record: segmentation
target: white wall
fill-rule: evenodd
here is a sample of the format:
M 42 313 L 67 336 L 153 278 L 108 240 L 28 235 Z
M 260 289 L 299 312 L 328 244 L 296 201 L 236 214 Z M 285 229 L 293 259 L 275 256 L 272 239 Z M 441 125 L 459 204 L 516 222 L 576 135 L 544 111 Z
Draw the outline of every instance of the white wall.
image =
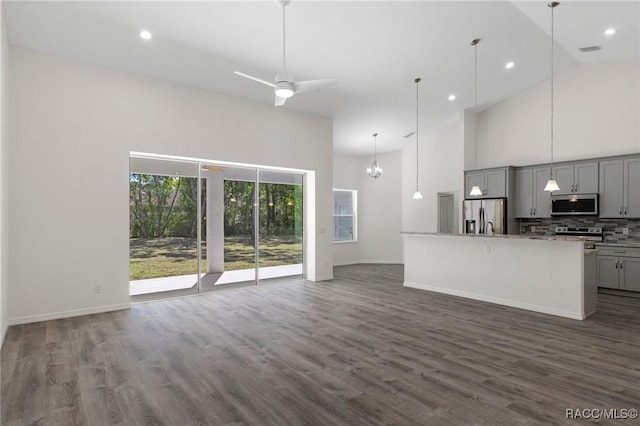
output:
M 309 180 L 316 185 L 316 200 L 306 199 L 315 208 L 316 222 L 307 240 L 313 242 L 315 267 L 306 272 L 311 280 L 332 278 L 331 206 L 332 168 L 332 128 L 330 120 L 105 68 L 19 48 L 11 48 L 12 163 L 10 184 L 11 192 L 11 292 L 10 321 L 14 323 L 120 307 L 128 303 L 128 163 L 129 151 L 135 151 L 315 170 Z M 95 284 L 101 284 L 102 294 L 94 294 Z
M 455 223 L 460 226 L 460 213 L 463 197 L 463 168 L 465 159 L 464 124 L 464 114 L 457 112 L 434 128 L 420 130 L 419 163 L 419 189 L 424 198 L 420 200 L 411 199 L 416 188 L 416 152 L 415 139 L 402 150 L 402 230 L 410 232 L 438 232 L 438 192 L 454 193 Z
M 357 226 L 358 243 L 334 243 L 333 248 L 334 265 L 342 265 L 360 263 L 403 263 L 401 227 L 402 210 L 401 193 L 402 174 L 401 163 L 402 156 L 400 151 L 387 153 L 378 154 L 378 161 L 383 170 L 382 176 L 376 180 L 366 175 L 366 169 L 373 162 L 373 156 L 360 157 L 334 156 L 334 188 L 347 189 L 354 189 L 358 191 L 358 221 Z
M 555 115 L 554 156 L 557 161 L 607 156 L 640 152 L 640 85 L 639 81 L 640 69 L 638 60 L 629 61 L 583 64 L 557 76 L 554 80 L 555 104 Z M 480 113 L 477 125 L 478 162 L 476 168 L 510 165 L 516 166 L 550 162 L 550 87 L 547 81 Z
M 0 348 L 3 342 L 8 324 L 9 269 L 9 169 L 9 142 L 10 138 L 9 129 L 9 47 L 4 14 L 3 11 L 0 15 L 0 139 Z
M 402 216 L 402 155 L 400 151 L 378 154 L 378 162 L 383 171 L 382 176 L 376 180 L 366 175 L 366 169 L 373 161 L 373 156 L 363 158 L 360 166 L 361 174 L 361 195 L 359 199 L 359 222 L 360 262 L 365 263 L 403 263 Z

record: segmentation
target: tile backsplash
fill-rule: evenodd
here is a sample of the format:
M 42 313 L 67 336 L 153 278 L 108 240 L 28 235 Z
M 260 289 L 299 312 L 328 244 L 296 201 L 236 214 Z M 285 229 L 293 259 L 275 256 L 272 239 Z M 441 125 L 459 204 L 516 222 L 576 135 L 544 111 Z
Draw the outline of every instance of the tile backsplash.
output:
M 640 219 L 606 219 L 595 217 L 556 217 L 552 218 L 526 219 L 520 219 L 520 233 L 524 235 L 553 235 L 556 226 L 603 227 L 604 240 L 611 243 L 618 242 L 640 242 Z M 628 228 L 628 235 L 624 235 L 624 228 Z

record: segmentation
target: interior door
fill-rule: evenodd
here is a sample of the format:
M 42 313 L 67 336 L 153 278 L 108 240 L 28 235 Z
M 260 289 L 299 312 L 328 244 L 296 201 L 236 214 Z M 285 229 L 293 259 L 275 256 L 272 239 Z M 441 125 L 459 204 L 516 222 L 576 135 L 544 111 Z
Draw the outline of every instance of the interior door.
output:
M 453 194 L 449 194 L 440 193 L 438 196 L 438 233 L 454 233 L 454 198 Z

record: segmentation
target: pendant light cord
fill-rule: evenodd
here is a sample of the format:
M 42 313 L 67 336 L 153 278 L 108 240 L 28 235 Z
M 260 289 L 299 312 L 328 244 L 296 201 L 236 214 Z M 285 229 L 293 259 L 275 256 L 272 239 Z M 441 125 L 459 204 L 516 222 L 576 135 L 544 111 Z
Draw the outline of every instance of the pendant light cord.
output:
M 374 136 L 374 161 L 376 164 L 377 166 L 377 133 L 376 133 L 372 136 Z
M 477 145 L 477 104 L 478 106 L 477 97 L 477 46 L 481 39 L 478 38 L 473 40 L 471 44 L 474 46 L 474 130 L 473 134 L 474 138 L 473 142 L 474 148 L 474 166 L 477 166 L 477 154 L 478 150 Z
M 549 4 L 551 8 L 551 46 L 550 53 L 551 51 L 550 70 L 550 103 L 551 101 L 550 110 L 550 121 L 551 157 L 551 165 L 550 176 L 552 180 L 553 178 L 554 147 L 554 10 L 558 3 L 554 2 Z
M 418 91 L 419 86 L 420 78 L 415 78 L 416 88 L 416 193 L 419 189 L 419 162 L 418 158 L 419 152 L 419 89 Z

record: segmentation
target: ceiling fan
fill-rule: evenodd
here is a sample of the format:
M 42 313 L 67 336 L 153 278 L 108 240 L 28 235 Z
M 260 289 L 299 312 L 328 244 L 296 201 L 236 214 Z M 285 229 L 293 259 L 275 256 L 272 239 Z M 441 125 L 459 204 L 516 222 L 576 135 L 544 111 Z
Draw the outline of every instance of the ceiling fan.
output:
M 290 0 L 279 0 L 283 13 L 283 62 L 282 73 L 276 75 L 274 83 L 237 71 L 233 73 L 240 76 L 274 88 L 275 96 L 275 106 L 281 106 L 285 104 L 286 99 L 298 93 L 319 89 L 332 84 L 336 82 L 336 79 L 328 79 L 301 81 L 296 82 L 293 77 L 286 70 L 286 15 L 285 13 L 286 7 L 290 2 Z

